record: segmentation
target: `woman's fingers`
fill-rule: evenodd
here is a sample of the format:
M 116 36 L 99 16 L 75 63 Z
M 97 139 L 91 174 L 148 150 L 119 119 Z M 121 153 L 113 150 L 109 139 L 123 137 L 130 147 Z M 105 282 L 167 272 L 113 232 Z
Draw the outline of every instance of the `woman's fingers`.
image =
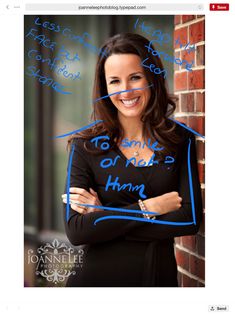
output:
M 86 213 L 86 209 L 81 207 L 74 204 L 72 204 L 70 205 L 73 210 L 76 211 L 81 214 L 85 214 Z
M 79 203 L 82 203 L 87 204 L 88 200 L 87 198 L 81 195 L 77 194 L 69 194 L 69 199 L 73 200 Z M 67 199 L 67 194 L 63 194 L 62 197 L 62 199 Z
M 89 188 L 90 193 L 95 196 L 97 196 L 97 192 L 96 192 L 91 188 Z
M 82 207 L 84 207 L 80 204 L 82 203 L 77 202 L 79 201 L 69 199 L 69 203 L 72 204 Z M 63 203 L 67 204 L 67 198 L 64 198 L 62 199 Z
M 72 202 L 73 202 L 79 206 L 81 204 L 87 204 L 94 205 L 98 205 L 96 201 L 96 200 L 95 196 L 91 195 L 90 196 L 89 198 L 84 197 L 80 195 L 74 194 L 69 194 L 69 201 Z M 67 203 L 67 194 L 63 194 L 65 195 L 62 195 L 62 199 L 64 203 Z
M 97 191 L 96 193 L 91 187 L 89 190 L 91 194 L 95 197 L 95 204 L 99 206 L 103 206 L 102 205 L 98 197 Z
M 90 193 L 86 191 L 87 190 L 80 188 L 72 187 L 69 189 L 70 193 L 78 194 L 83 196 L 89 198 L 90 194 Z
M 71 194 L 69 194 L 69 199 L 72 210 L 73 209 L 79 212 L 80 213 L 87 213 L 102 210 L 92 206 L 101 206 L 102 206 L 101 202 L 99 201 L 98 194 L 91 188 L 90 187 L 89 192 L 84 189 L 80 188 L 73 187 L 69 189 L 69 190 Z M 67 194 L 62 194 L 62 199 L 65 204 L 67 204 Z M 86 210 L 84 210 L 83 206 L 80 204 L 87 204 L 91 205 L 91 206 L 87 206 Z

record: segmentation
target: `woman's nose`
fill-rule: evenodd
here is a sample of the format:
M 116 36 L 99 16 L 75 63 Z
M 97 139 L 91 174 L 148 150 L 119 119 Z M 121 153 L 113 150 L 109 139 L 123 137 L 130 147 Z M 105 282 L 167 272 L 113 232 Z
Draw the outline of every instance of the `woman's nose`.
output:
M 123 97 L 127 97 L 133 92 L 132 89 L 132 85 L 128 82 L 123 82 L 122 86 L 121 87 L 121 91 L 122 91 L 121 93 Z

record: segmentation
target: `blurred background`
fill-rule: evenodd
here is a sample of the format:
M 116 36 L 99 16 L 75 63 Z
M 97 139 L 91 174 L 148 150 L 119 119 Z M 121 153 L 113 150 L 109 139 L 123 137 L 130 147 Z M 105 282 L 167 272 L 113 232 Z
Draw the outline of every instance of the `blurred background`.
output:
M 25 286 L 56 286 L 41 275 L 35 275 L 36 264 L 29 261 L 29 249 L 36 254 L 38 247 L 56 239 L 71 246 L 68 242 L 64 231 L 61 195 L 64 191 L 67 168 L 68 154 L 66 147 L 68 138 L 55 139 L 55 136 L 70 132 L 88 124 L 92 108 L 92 90 L 97 54 L 88 49 L 77 41 L 70 40 L 59 32 L 50 31 L 41 25 L 47 21 L 63 28 L 69 28 L 73 34 L 81 35 L 86 32 L 90 34 L 92 38 L 88 42 L 99 48 L 107 38 L 121 32 L 137 32 L 150 40 L 154 39 L 139 28 L 133 28 L 137 17 L 153 30 L 158 29 L 170 35 L 172 39 L 169 44 L 164 46 L 164 51 L 170 55 L 179 54 L 180 48 L 175 52 L 174 41 L 178 16 L 163 15 L 159 16 L 114 16 L 106 16 L 102 15 L 96 16 L 31 16 L 27 15 L 24 22 L 25 32 L 24 42 L 25 46 L 25 60 L 24 123 L 25 128 L 24 155 L 25 160 L 24 167 L 24 198 L 25 210 L 24 214 L 25 230 Z M 62 46 L 73 56 L 78 53 L 80 61 L 65 62 L 69 68 L 69 72 L 75 73 L 80 72 L 81 79 L 72 80 L 50 69 L 48 64 L 28 57 L 28 53 L 32 48 L 45 58 L 53 58 Z M 40 70 L 40 74 L 49 77 L 65 86 L 64 90 L 72 92 L 67 95 L 57 92 L 51 87 L 39 83 L 37 78 L 26 75 L 28 66 L 33 66 Z M 36 40 L 31 35 L 27 36 L 31 28 L 35 29 L 34 33 L 44 35 L 57 45 L 54 51 L 45 47 Z M 168 86 L 171 93 L 175 91 L 174 76 L 180 68 L 176 69 L 173 63 L 162 61 L 168 73 Z M 58 286 L 64 286 L 67 280 L 63 280 Z M 200 16 L 195 16 L 195 20 L 201 20 Z M 35 24 L 36 17 L 39 25 Z

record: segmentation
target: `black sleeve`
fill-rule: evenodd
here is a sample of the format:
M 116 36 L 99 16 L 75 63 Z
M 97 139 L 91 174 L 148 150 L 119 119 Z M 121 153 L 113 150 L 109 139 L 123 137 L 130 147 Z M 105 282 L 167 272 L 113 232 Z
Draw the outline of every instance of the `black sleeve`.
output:
M 128 234 L 128 236 L 144 240 L 144 239 L 149 240 L 169 238 L 194 234 L 198 232 L 202 216 L 202 202 L 200 185 L 198 173 L 195 139 L 195 135 L 191 134 L 190 135 L 183 146 L 180 164 L 179 177 L 178 192 L 182 199 L 182 207 L 178 210 L 160 216 L 156 216 L 157 220 L 159 220 L 159 224 L 150 223 L 146 223 L 139 227 L 131 230 Z M 187 225 L 173 225 L 163 224 L 168 221 L 174 223 L 190 223 Z
M 136 227 L 135 222 L 130 220 L 109 219 L 99 222 L 94 225 L 95 220 L 105 216 L 116 215 L 120 215 L 120 213 L 113 211 L 102 211 L 90 213 L 82 215 L 75 211 L 65 204 L 64 205 L 64 216 L 65 230 L 68 238 L 73 245 L 90 244 L 111 240 L 119 236 L 126 234 L 131 228 Z M 89 154 L 84 150 L 83 143 L 79 138 L 73 141 L 71 148 L 67 172 L 67 177 L 65 191 L 67 194 L 67 187 L 77 187 L 86 189 L 88 192 L 90 187 L 93 187 L 92 179 L 93 175 L 88 162 Z M 121 213 L 121 215 L 139 217 L 144 217 L 140 214 L 128 213 Z M 137 209 L 139 204 L 135 203 L 124 207 L 128 209 Z

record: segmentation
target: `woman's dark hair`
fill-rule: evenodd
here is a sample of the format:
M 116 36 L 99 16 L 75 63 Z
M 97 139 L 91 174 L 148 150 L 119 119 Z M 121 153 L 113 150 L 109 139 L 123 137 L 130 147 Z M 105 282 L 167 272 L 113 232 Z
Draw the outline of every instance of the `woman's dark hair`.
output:
M 112 103 L 109 97 L 101 99 L 97 101 L 96 100 L 108 94 L 106 85 L 104 65 L 108 57 L 114 54 L 134 54 L 139 56 L 142 61 L 148 57 L 148 64 L 153 64 L 158 68 L 164 70 L 162 62 L 158 56 L 152 56 L 145 47 L 150 44 L 147 39 L 140 35 L 132 33 L 124 33 L 113 36 L 106 41 L 101 49 L 105 51 L 105 55 L 99 55 L 96 67 L 95 78 L 93 90 L 93 107 L 92 120 L 103 120 L 103 122 L 95 125 L 89 129 L 74 135 L 69 139 L 69 144 L 73 138 L 77 137 L 89 139 L 104 133 L 110 137 L 111 147 L 123 137 L 123 130 L 119 122 L 116 108 Z M 167 152 L 176 152 L 176 145 L 180 141 L 175 131 L 175 123 L 168 118 L 174 111 L 176 106 L 174 101 L 167 91 L 165 78 L 161 75 L 156 75 L 148 69 L 144 68 L 145 74 L 151 90 L 151 96 L 148 104 L 141 118 L 144 124 L 144 134 L 146 138 L 149 137 L 153 141 L 158 141 L 164 147 L 163 154 Z

